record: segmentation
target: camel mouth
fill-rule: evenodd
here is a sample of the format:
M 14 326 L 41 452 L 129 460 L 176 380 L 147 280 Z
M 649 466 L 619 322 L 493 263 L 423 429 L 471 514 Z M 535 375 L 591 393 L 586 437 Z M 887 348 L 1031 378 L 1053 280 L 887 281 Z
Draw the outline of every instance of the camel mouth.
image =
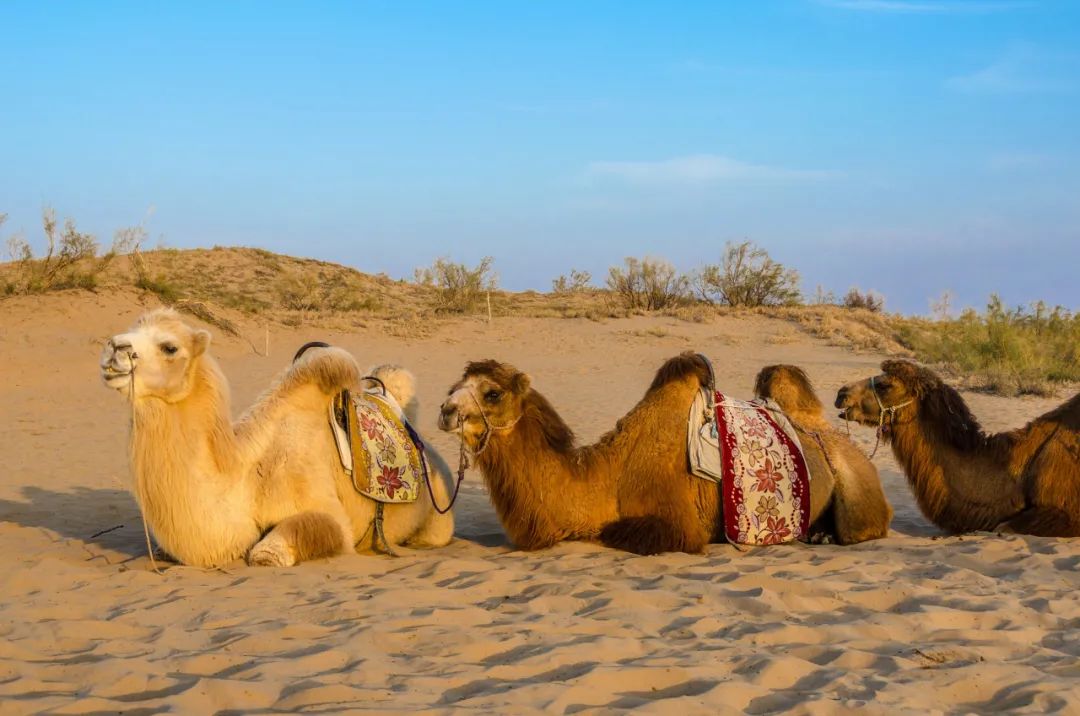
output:
M 102 367 L 101 373 L 103 381 L 110 387 L 122 387 L 128 383 L 132 374 L 131 370 L 123 371 L 109 367 Z

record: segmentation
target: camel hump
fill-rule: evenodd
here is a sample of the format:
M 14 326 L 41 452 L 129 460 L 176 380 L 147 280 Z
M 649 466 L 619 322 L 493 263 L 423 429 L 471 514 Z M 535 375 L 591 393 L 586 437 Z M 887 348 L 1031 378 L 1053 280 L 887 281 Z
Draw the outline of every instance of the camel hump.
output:
M 393 364 L 383 364 L 370 368 L 365 375 L 377 378 L 385 387 L 405 412 L 408 420 L 413 424 L 416 419 L 416 380 L 414 375 L 404 367 Z
M 688 377 L 694 376 L 701 387 L 710 387 L 713 382 L 712 366 L 705 356 L 688 350 L 666 361 L 657 372 L 648 392 L 653 391 L 675 381 L 684 380 Z

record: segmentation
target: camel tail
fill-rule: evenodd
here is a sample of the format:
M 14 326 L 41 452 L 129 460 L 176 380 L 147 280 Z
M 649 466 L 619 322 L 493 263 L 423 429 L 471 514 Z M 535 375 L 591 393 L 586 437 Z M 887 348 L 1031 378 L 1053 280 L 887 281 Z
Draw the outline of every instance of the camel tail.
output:
M 701 387 L 706 387 L 712 385 L 712 368 L 707 359 L 701 354 L 687 351 L 666 361 L 657 372 L 648 392 L 653 391 L 675 381 L 682 380 L 689 376 L 695 377 Z
M 651 555 L 666 552 L 700 552 L 704 546 L 691 539 L 676 524 L 655 515 L 622 518 L 605 526 L 600 532 L 599 541 L 605 546 L 642 555 Z

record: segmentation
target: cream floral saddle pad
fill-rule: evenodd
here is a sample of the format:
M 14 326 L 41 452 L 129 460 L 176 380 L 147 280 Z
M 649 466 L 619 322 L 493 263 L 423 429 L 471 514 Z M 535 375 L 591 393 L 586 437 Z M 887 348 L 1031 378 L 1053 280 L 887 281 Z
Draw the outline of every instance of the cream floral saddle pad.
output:
M 691 468 L 694 474 L 720 483 L 726 536 L 733 543 L 761 545 L 785 543 L 804 538 L 808 534 L 810 509 L 809 475 L 797 434 L 778 406 L 770 400 L 740 401 L 729 398 L 718 392 L 703 389 L 695 399 L 688 422 L 688 445 Z
M 424 447 L 418 436 L 408 423 L 400 407 L 391 395 L 372 390 L 357 393 L 343 392 L 332 402 L 330 419 L 342 464 L 358 492 L 381 503 L 409 503 L 417 499 L 427 477 L 427 464 L 423 453 Z

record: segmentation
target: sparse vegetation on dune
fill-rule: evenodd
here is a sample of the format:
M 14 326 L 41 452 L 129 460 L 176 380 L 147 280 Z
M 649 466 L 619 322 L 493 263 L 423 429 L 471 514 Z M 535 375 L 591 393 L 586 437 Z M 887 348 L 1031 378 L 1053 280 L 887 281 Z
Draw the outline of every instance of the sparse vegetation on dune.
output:
M 0 265 L 0 295 L 23 295 L 57 290 L 120 287 L 144 291 L 231 334 L 240 333 L 236 321 L 244 315 L 292 326 L 311 324 L 341 328 L 379 326 L 392 335 L 427 335 L 446 316 L 484 315 L 505 316 L 580 318 L 598 321 L 649 314 L 702 323 L 721 315 L 758 314 L 790 321 L 807 333 L 843 347 L 912 357 L 950 370 L 970 386 L 1005 394 L 1053 392 L 1060 384 L 1080 381 L 1080 315 L 1039 303 L 1028 309 L 1010 309 L 994 296 L 984 313 L 969 311 L 951 319 L 944 308 L 935 320 L 884 314 L 884 297 L 855 287 L 839 300 L 819 287 L 810 304 L 800 304 L 797 273 L 772 260 L 766 252 L 750 242 L 727 245 L 721 264 L 683 275 L 661 258 L 629 258 L 611 269 L 604 288 L 594 287 L 587 272 L 575 270 L 554 280 L 551 293 L 499 291 L 490 256 L 472 267 L 443 258 L 416 272 L 413 282 L 368 274 L 333 263 L 287 256 L 253 248 L 173 249 L 141 250 L 147 234 L 142 226 L 121 229 L 103 254 L 95 237 L 79 231 L 70 219 L 61 227 L 50 209 L 43 214 L 44 251 L 38 257 L 20 235 L 6 240 L 13 261 Z
M 1051 394 L 1063 383 L 1080 381 L 1080 315 L 1058 307 L 1051 308 L 1040 302 L 1028 308 L 1007 308 L 997 295 L 991 297 L 984 313 L 966 310 L 959 318 L 932 320 L 899 317 L 895 322 L 901 341 L 923 361 L 943 364 L 954 372 L 969 378 L 973 386 L 1002 394 Z

